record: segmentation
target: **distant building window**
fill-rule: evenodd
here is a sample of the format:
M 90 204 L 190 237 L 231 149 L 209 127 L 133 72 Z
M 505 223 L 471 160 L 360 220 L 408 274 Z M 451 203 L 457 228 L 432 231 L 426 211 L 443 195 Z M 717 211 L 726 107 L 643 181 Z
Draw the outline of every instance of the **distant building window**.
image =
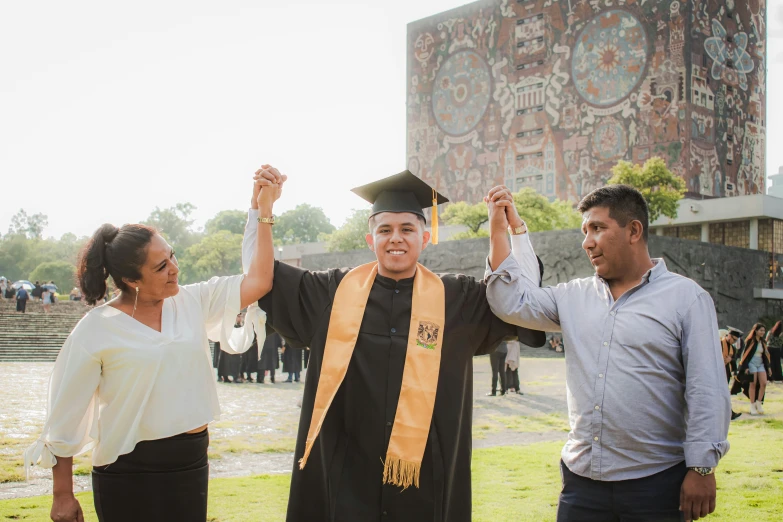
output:
M 531 113 L 534 113 L 543 111 L 544 107 L 542 106 L 537 106 L 535 107 L 522 109 L 518 109 L 516 112 L 517 115 L 523 115 Z
M 522 41 L 518 42 L 517 45 L 518 48 L 528 47 L 533 45 L 537 43 L 543 43 L 544 39 L 543 37 L 538 37 L 530 40 Z
M 522 138 L 526 137 L 539 135 L 543 134 L 543 129 L 536 129 L 529 131 L 525 131 L 517 133 L 517 138 Z
M 522 19 L 518 19 L 516 23 L 518 25 L 524 25 L 529 24 L 542 19 L 544 18 L 544 14 L 540 14 Z M 518 3 L 522 3 L 519 0 L 518 1 Z
M 537 60 L 535 61 L 522 64 L 518 64 L 516 67 L 517 70 L 524 70 L 543 65 L 544 64 L 544 60 Z

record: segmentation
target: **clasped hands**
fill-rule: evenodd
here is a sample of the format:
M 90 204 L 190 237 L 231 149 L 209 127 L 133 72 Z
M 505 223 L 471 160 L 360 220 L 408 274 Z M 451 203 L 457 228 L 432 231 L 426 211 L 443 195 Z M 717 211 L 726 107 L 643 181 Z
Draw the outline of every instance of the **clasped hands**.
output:
M 266 213 L 271 213 L 274 202 L 281 196 L 284 183 L 287 181 L 287 176 L 282 174 L 275 168 L 270 165 L 266 164 L 255 172 L 254 178 L 253 196 L 251 202 L 251 208 L 258 209 Z
M 492 188 L 484 199 L 488 209 L 490 229 L 491 233 L 505 233 L 509 227 L 516 228 L 522 226 L 524 223 L 520 217 L 514 203 L 512 192 L 505 186 L 501 185 Z

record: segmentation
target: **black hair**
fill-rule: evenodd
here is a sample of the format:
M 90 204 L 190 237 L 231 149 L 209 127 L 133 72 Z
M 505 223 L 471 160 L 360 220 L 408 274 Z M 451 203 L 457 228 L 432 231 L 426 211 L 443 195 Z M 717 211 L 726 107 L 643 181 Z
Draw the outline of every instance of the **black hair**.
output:
M 608 208 L 610 217 L 623 227 L 633 220 L 639 221 L 643 228 L 643 240 L 647 243 L 649 232 L 649 212 L 647 204 L 641 193 L 636 189 L 628 185 L 617 184 L 605 186 L 594 190 L 584 197 L 577 206 L 577 210 L 582 214 L 595 207 L 601 207 Z
M 103 224 L 94 234 L 82 250 L 78 261 L 77 276 L 79 285 L 87 303 L 93 305 L 105 296 L 107 289 L 106 280 L 110 274 L 116 287 L 123 291 L 130 290 L 123 279 L 138 280 L 141 276 L 141 269 L 146 259 L 146 250 L 152 238 L 156 233 L 155 229 L 142 224 L 127 224 L 120 228 L 110 224 Z
M 368 219 L 369 232 L 374 234 L 375 222 L 375 217 L 379 214 L 375 214 Z M 415 214 L 422 227 L 422 231 L 426 231 L 426 219 L 422 216 L 418 214 Z
M 766 328 L 764 324 L 760 322 L 754 324 L 751 330 L 745 340 L 745 343 L 748 344 L 755 339 L 756 334 L 759 329 L 764 328 L 766 331 Z M 762 341 L 766 346 L 766 341 L 762 337 Z

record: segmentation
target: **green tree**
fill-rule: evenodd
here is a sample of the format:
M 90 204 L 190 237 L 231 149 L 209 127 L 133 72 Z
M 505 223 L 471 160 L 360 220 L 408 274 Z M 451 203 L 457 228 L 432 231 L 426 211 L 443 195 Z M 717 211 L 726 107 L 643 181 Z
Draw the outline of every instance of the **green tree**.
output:
M 41 213 L 28 215 L 24 209 L 20 209 L 11 219 L 11 221 L 8 232 L 9 235 L 16 235 L 20 234 L 24 235 L 30 239 L 38 239 L 42 238 L 44 228 L 48 225 L 48 217 Z
M 565 201 L 557 200 L 551 202 L 545 197 L 531 188 L 523 188 L 513 196 L 517 210 L 531 232 L 579 228 L 582 220 L 579 212 L 575 210 L 571 204 Z
M 235 234 L 226 230 L 221 230 L 213 234 L 204 237 L 197 243 L 189 247 L 179 259 L 181 273 L 180 278 L 182 283 L 190 283 L 207 280 L 214 276 L 236 275 L 242 273 L 241 249 L 243 234 Z
M 277 218 L 273 231 L 274 244 L 292 244 L 316 242 L 335 231 L 335 227 L 331 223 L 321 208 L 304 203 L 299 205 L 295 209 L 287 211 Z
M 244 235 L 244 231 L 247 220 L 247 212 L 239 210 L 225 210 L 219 212 L 211 219 L 206 222 L 205 227 L 205 232 L 208 236 L 222 230 L 226 230 L 232 233 L 237 234 Z
M 54 281 L 58 288 L 59 293 L 66 294 L 75 286 L 76 276 L 76 267 L 72 264 L 65 261 L 57 260 L 55 261 L 47 261 L 40 264 L 31 272 L 28 278 L 31 281 Z
M 363 209 L 359 210 L 353 210 L 351 215 L 347 220 L 344 225 L 330 234 L 324 237 L 327 250 L 331 252 L 342 252 L 367 248 L 365 237 L 368 232 L 368 221 L 371 211 L 370 209 Z
M 469 230 L 458 233 L 449 238 L 452 240 L 467 239 L 481 237 L 488 237 L 488 232 L 480 227 L 489 220 L 489 218 L 486 204 L 482 202 L 471 205 L 465 202 L 457 202 L 446 207 L 441 216 L 444 223 L 451 225 L 461 225 L 466 226 Z
M 13 281 L 25 278 L 29 274 L 31 270 L 26 270 L 26 265 L 31 256 L 32 245 L 32 241 L 22 234 L 6 235 L 0 243 L 0 274 Z
M 155 208 L 147 219 L 143 223 L 155 228 L 176 248 L 182 250 L 186 249 L 195 243 L 199 239 L 190 228 L 195 220 L 189 218 L 196 207 L 190 203 L 179 203 L 174 206 L 165 209 Z
M 686 188 L 685 180 L 671 172 L 662 158 L 652 157 L 645 162 L 643 166 L 625 161 L 621 161 L 612 168 L 613 177 L 607 183 L 612 184 L 627 184 L 639 190 L 647 202 L 649 210 L 649 219 L 650 223 L 654 222 L 662 215 L 675 219 L 678 213 L 678 201 L 683 198 Z

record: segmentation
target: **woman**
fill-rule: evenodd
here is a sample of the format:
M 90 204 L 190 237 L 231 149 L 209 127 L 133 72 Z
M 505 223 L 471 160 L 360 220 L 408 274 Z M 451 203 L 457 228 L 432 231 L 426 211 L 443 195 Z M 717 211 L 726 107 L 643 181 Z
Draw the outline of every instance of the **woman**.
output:
M 42 305 L 44 313 L 51 313 L 51 301 L 52 291 L 47 287 L 43 287 L 42 290 L 41 297 L 42 301 Z
M 765 338 L 766 330 L 763 324 L 756 322 L 746 339 L 746 344 L 739 367 L 738 374 L 741 379 L 744 374 L 752 375 L 752 380 L 747 380 L 743 385 L 746 394 L 749 398 L 751 403 L 750 411 L 751 415 L 763 414 L 762 402 L 764 398 L 769 370 L 769 355 Z
M 775 382 L 783 382 L 783 369 L 781 366 L 781 359 L 783 344 L 783 321 L 778 321 L 769 332 L 767 336 L 768 352 L 769 352 L 771 376 L 770 381 Z
M 82 510 L 72 491 L 72 456 L 93 449 L 93 496 L 99 521 L 206 521 L 208 468 L 208 423 L 218 418 L 220 411 L 209 356 L 208 338 L 235 345 L 234 319 L 240 309 L 254 303 L 272 287 L 272 272 L 253 262 L 247 275 L 213 278 L 207 282 L 179 287 L 177 258 L 164 238 L 145 225 L 126 225 L 119 229 L 109 224 L 101 226 L 84 248 L 78 267 L 79 285 L 88 304 L 97 304 L 105 295 L 108 275 L 121 291 L 119 297 L 90 311 L 76 326 L 59 353 L 50 384 L 48 415 L 41 437 L 25 454 L 25 465 L 39 461 L 45 467 L 53 467 L 53 504 L 50 517 L 57 522 L 83 521 Z M 256 173 L 252 206 L 270 218 L 273 202 L 279 197 L 285 177 L 267 165 Z M 271 244 L 271 226 L 259 218 L 257 236 L 269 238 L 258 245 Z M 262 190 L 262 178 L 276 183 Z M 253 332 L 246 333 L 247 341 L 240 349 L 249 345 Z M 257 258 L 273 254 L 257 251 Z

